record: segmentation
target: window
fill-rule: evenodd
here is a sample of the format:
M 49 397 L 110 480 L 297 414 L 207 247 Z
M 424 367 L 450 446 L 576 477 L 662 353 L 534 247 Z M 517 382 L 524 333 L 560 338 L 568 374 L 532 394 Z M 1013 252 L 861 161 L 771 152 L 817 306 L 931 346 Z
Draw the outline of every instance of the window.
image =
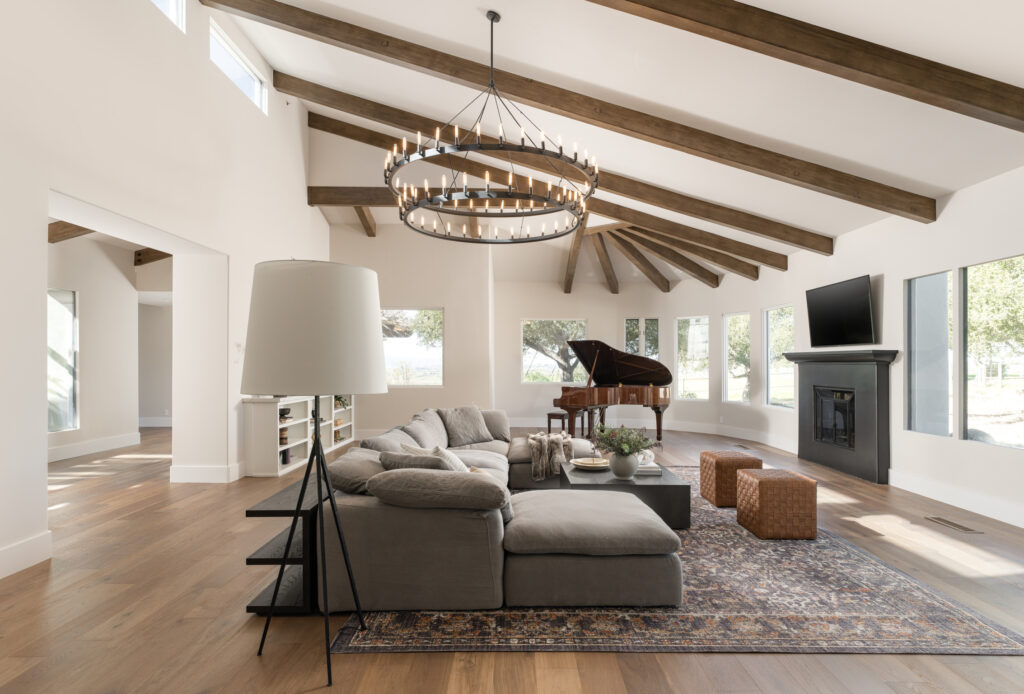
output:
M 588 375 L 566 341 L 584 339 L 586 335 L 586 321 L 581 319 L 569 320 L 539 320 L 522 320 L 521 331 L 521 345 L 522 353 L 521 380 L 525 383 L 584 383 Z
M 626 318 L 625 323 L 625 352 L 632 354 L 638 354 L 653 359 L 658 359 L 659 353 L 659 319 L 655 318 L 640 319 L 636 318 Z M 644 349 L 641 351 L 641 344 Z
M 764 328 L 766 353 L 765 357 L 766 401 L 768 405 L 793 409 L 795 405 L 795 371 L 794 364 L 784 357 L 784 353 L 794 350 L 794 319 L 792 306 L 786 306 L 765 311 L 765 324 Z
M 222 30 L 211 20 L 210 29 L 210 59 L 243 93 L 265 113 L 267 109 L 267 89 L 265 81 L 252 65 L 234 45 Z
M 384 339 L 384 351 L 387 382 L 389 386 L 443 386 L 443 346 L 444 326 L 443 309 L 390 309 L 382 311 L 382 327 Z
M 183 31 L 186 31 L 185 16 L 185 0 L 151 0 L 176 26 Z
M 964 292 L 964 369 L 966 390 L 964 400 L 965 438 L 1024 449 L 1024 304 L 1021 300 L 1021 289 L 1024 285 L 1024 255 L 1016 257 L 965 268 L 963 272 Z
M 707 316 L 677 318 L 677 398 L 689 400 L 709 400 L 709 322 Z
M 728 402 L 733 402 L 749 404 L 750 400 L 750 314 L 746 313 L 725 315 L 725 358 L 726 368 L 724 382 L 724 399 Z
M 77 309 L 76 292 L 67 290 L 49 289 L 47 301 L 47 354 L 48 432 L 57 432 L 78 428 L 77 392 L 78 388 L 77 355 Z
M 954 285 L 952 272 L 945 272 L 909 280 L 906 285 L 907 347 L 907 428 L 913 431 L 950 437 L 954 429 L 952 421 L 954 411 L 953 394 L 953 337 L 952 330 Z

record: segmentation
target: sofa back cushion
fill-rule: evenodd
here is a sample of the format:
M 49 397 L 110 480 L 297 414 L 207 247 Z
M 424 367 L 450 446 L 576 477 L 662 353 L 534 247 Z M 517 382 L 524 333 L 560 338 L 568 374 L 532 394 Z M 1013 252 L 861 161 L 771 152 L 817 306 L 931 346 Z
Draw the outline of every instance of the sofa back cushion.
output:
M 367 486 L 370 493 L 384 503 L 411 508 L 442 508 L 487 510 L 501 508 L 509 503 L 509 490 L 499 482 L 488 475 L 465 472 L 439 471 L 409 468 L 382 472 L 370 478 Z
M 446 449 L 449 445 L 448 435 L 444 424 L 436 410 L 427 409 L 413 416 L 410 422 L 401 429 L 414 440 L 406 442 L 424 448 L 433 449 L 436 445 Z
M 365 439 L 360 442 L 360 447 L 380 452 L 388 451 L 395 452 L 402 452 L 402 443 L 415 445 L 417 442 L 400 428 L 397 427 L 377 436 Z
M 506 412 L 502 410 L 482 410 L 481 412 L 488 430 L 493 440 L 507 442 L 511 442 L 510 424 L 508 416 Z
M 481 410 L 475 406 L 468 406 L 450 409 L 438 409 L 437 413 L 444 424 L 448 438 L 448 447 L 456 447 L 493 440 L 493 437 L 488 429 Z
M 440 470 L 447 469 L 445 463 L 440 457 L 432 455 L 422 455 L 407 453 L 396 453 L 388 451 L 380 454 L 380 462 L 384 470 L 405 469 L 410 468 Z
M 430 456 L 435 458 L 439 461 L 440 469 L 459 472 L 464 472 L 468 471 L 468 466 L 457 456 L 447 449 L 436 446 L 432 449 L 425 449 L 407 445 L 403 445 L 403 450 L 408 454 L 415 456 Z
M 367 494 L 367 481 L 377 474 L 382 473 L 384 469 L 379 458 L 381 454 L 374 450 L 363 448 L 353 448 L 327 466 L 334 487 L 350 494 Z

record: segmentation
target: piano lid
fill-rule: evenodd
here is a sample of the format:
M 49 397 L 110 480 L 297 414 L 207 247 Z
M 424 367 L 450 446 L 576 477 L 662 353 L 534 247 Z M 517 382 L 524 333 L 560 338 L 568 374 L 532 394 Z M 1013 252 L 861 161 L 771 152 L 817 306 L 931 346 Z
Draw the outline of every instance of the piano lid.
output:
M 672 374 L 663 364 L 653 359 L 617 350 L 598 340 L 567 341 L 588 373 L 593 372 L 593 385 L 598 386 L 637 385 L 647 385 L 666 386 L 672 383 Z

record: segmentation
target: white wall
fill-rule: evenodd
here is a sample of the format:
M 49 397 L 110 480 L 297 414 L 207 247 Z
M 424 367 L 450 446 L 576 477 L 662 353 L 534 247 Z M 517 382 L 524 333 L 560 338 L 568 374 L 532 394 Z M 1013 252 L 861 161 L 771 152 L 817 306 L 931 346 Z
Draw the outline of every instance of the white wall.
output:
M 138 416 L 139 426 L 170 426 L 172 406 L 172 330 L 173 306 L 148 305 L 139 303 L 138 308 L 138 366 L 139 403 Z
M 183 33 L 146 0 L 108 0 L 99 4 L 41 0 L 20 5 L 12 20 L 0 23 L 0 70 L 9 98 L 0 113 L 0 223 L 6 247 L 0 258 L 0 324 L 17 327 L 17 340 L 6 334 L 0 346 L 0 377 L 5 393 L 0 410 L 0 576 L 49 556 L 49 537 L 46 523 L 45 334 L 46 236 L 49 191 L 56 191 L 159 229 L 178 239 L 203 245 L 226 258 L 215 288 L 222 295 L 204 297 L 207 305 L 222 303 L 214 343 L 219 346 L 204 357 L 218 363 L 210 380 L 193 379 L 190 396 L 207 404 L 206 421 L 186 464 L 217 467 L 217 474 L 180 475 L 177 479 L 228 480 L 238 474 L 241 442 L 240 376 L 253 263 L 290 256 L 321 259 L 328 257 L 327 225 L 319 211 L 306 206 L 305 110 L 294 100 L 272 92 L 265 116 L 208 61 L 208 10 L 194 1 L 187 4 L 188 32 Z M 248 44 L 226 17 L 219 21 L 245 49 Z M 186 407 L 175 389 L 176 413 Z M 268 76 L 270 71 L 257 56 L 250 55 Z M 175 262 L 175 294 L 181 290 Z
M 48 284 L 50 288 L 76 291 L 79 345 L 78 362 L 78 405 L 79 425 L 77 429 L 48 434 L 48 460 L 54 461 L 138 443 L 138 344 L 139 336 L 137 291 L 134 286 L 134 264 L 132 250 L 83 237 L 48 245 Z

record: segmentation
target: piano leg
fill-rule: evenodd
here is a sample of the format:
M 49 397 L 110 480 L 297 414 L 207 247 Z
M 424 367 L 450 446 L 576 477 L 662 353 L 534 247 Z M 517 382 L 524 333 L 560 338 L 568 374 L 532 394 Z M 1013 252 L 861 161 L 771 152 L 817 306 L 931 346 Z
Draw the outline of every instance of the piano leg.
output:
M 602 407 L 599 409 L 600 417 L 600 426 L 606 426 L 606 415 L 607 407 Z
M 662 439 L 662 422 L 663 412 L 661 408 L 657 407 L 658 408 L 653 408 L 655 413 L 656 419 L 656 438 L 659 443 Z
M 575 438 L 576 434 L 575 434 L 577 414 L 578 410 L 574 408 L 563 407 L 568 413 L 568 430 L 570 437 Z

